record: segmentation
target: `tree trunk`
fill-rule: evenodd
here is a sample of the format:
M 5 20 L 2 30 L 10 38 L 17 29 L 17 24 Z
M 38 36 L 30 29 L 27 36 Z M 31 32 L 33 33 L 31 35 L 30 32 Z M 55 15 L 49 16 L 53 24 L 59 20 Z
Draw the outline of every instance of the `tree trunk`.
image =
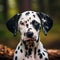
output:
M 31 0 L 20 0 L 18 1 L 19 5 L 19 8 L 20 12 L 23 12 L 27 10 L 31 10 Z
M 39 8 L 40 11 L 44 12 L 45 10 L 44 0 L 38 0 Z
M 0 0 L 0 23 L 4 23 L 7 19 L 7 0 Z

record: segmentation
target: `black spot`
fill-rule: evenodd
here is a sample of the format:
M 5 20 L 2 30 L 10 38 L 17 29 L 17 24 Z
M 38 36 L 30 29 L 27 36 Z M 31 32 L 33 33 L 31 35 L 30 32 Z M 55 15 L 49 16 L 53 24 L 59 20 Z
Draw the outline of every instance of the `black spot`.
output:
M 24 37 L 26 34 L 27 33 L 24 33 Z
M 25 49 L 28 50 L 28 47 L 26 46 L 25 45 Z
M 24 22 L 27 23 L 27 21 Z
M 17 56 L 15 56 L 15 60 L 17 60 Z
M 23 21 L 20 21 L 20 25 L 22 22 Z
M 40 40 L 35 41 L 38 42 Z
M 25 60 L 24 58 L 23 60 Z
M 35 15 L 32 16 L 35 17 Z
M 42 58 L 43 57 L 41 53 L 39 57 Z
M 32 51 L 32 49 L 30 47 L 28 50 L 28 56 L 31 55 Z
M 40 53 L 40 49 L 38 49 L 38 53 Z
M 22 40 L 26 50 L 28 49 L 26 42 L 27 41 Z M 24 34 L 26 34 L 25 32 Z
M 26 57 L 29 58 L 29 56 Z
M 27 52 L 26 51 L 25 58 L 27 56 Z
M 36 55 L 36 46 L 34 50 L 34 55 Z
M 22 46 L 22 42 L 20 45 Z
M 25 44 L 27 43 L 23 40 L 22 39 L 24 45 Z
M 45 60 L 48 60 L 48 58 L 45 58 Z
M 39 57 L 42 58 L 43 57 L 41 53 L 38 53 Z
M 45 55 L 45 53 L 43 52 L 44 57 Z
M 35 44 L 30 45 L 33 47 L 34 45 Z
M 18 52 L 19 51 L 15 51 L 16 55 Z
M 27 58 L 31 55 L 32 51 L 32 50 L 33 49 L 29 48 L 26 53 L 25 55 Z
M 40 58 L 44 57 L 42 55 L 42 53 L 40 53 L 40 49 L 38 49 L 38 54 Z
M 31 18 L 32 17 L 29 17 L 29 21 Z
M 29 21 L 29 20 L 30 19 L 26 20 Z
M 28 31 L 29 31 L 33 28 L 29 28 Z
M 39 27 L 40 29 L 40 24 L 36 21 L 34 20 L 31 22 L 34 28 L 38 31 Z
M 39 36 L 38 39 L 36 40 L 37 44 L 39 40 Z
M 25 57 L 29 58 L 28 52 L 26 52 Z
M 33 11 L 32 13 L 34 13 Z
M 27 29 L 28 28 L 28 24 L 26 24 Z
M 23 50 L 21 49 L 20 48 L 20 52 L 23 53 Z
M 18 51 L 20 48 L 20 46 L 18 46 Z
M 28 12 L 24 15 L 29 15 L 31 13 L 29 12 Z

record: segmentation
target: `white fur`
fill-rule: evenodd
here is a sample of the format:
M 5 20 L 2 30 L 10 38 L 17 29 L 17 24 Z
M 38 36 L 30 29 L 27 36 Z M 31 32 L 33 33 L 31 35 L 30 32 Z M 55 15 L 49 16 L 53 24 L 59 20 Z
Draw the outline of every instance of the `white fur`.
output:
M 22 59 L 27 60 L 45 60 L 45 57 L 47 58 L 48 58 L 48 54 L 46 53 L 43 51 L 46 49 L 44 49 L 42 44 L 40 40 L 40 39 L 39 37 L 39 42 L 38 43 L 34 42 L 35 46 L 36 48 L 37 46 L 36 51 L 36 55 L 34 55 L 34 47 L 32 48 L 32 52 L 31 56 L 28 57 L 30 58 L 25 57 L 26 49 L 25 51 L 24 43 L 21 47 L 20 44 L 21 46 L 22 40 L 24 40 L 28 37 L 24 36 L 24 33 L 28 31 L 29 28 L 31 28 L 31 30 L 30 31 L 34 33 L 33 38 L 35 38 L 37 40 L 39 36 L 39 31 L 41 30 L 36 31 L 36 29 L 34 29 L 32 24 L 29 23 L 32 22 L 34 20 L 36 20 L 39 24 L 40 22 L 40 26 L 41 26 L 41 22 L 39 18 L 36 13 L 37 12 L 31 11 L 26 11 L 24 12 L 23 12 L 18 22 L 18 29 L 21 33 L 21 39 L 18 45 L 17 46 L 16 50 L 15 51 L 15 52 L 18 51 L 17 55 L 16 53 L 14 53 L 14 57 L 13 60 L 15 60 L 16 55 L 18 57 L 17 60 L 24 60 Z M 40 59 L 38 55 L 38 49 L 42 50 L 41 51 L 42 54 L 43 52 L 46 54 L 44 55 L 46 56 L 42 56 L 44 57 Z M 26 26 L 25 20 L 26 22 L 28 19 L 29 21 L 27 22 L 29 26 L 29 27 L 28 29 Z M 19 48 L 18 47 L 19 45 L 21 50 L 22 49 L 23 51 L 23 53 L 19 52 L 21 51 L 17 49 Z M 30 14 L 28 16 L 24 15 L 28 12 L 30 12 Z M 21 20 L 24 24 L 25 25 L 21 25 L 20 22 Z M 30 16 L 31 18 L 31 19 L 30 21 L 29 19 Z M 35 15 L 35 17 L 32 16 Z M 32 13 L 33 12 L 35 13 Z

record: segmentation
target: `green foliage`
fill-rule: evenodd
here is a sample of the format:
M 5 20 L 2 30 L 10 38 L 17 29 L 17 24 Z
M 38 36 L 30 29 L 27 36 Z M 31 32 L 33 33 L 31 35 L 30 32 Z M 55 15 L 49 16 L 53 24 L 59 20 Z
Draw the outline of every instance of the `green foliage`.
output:
M 18 5 L 17 0 L 8 0 L 7 3 L 7 12 L 6 14 L 4 10 L 3 9 L 2 7 L 1 9 L 1 4 L 5 7 L 4 4 L 1 3 L 3 1 L 1 0 L 0 3 L 0 39 L 0 43 L 5 44 L 14 48 L 16 46 L 14 45 L 18 45 L 17 44 L 20 39 L 20 35 L 19 31 L 17 35 L 15 38 L 11 32 L 9 32 L 6 26 L 7 25 L 3 23 L 6 23 L 7 20 L 5 19 L 7 16 L 7 19 L 11 18 L 11 17 L 20 11 L 21 10 L 18 11 L 19 8 L 17 7 Z M 48 32 L 48 36 L 44 36 L 43 31 L 42 33 L 42 29 L 40 33 L 41 39 L 41 40 L 44 44 L 48 44 L 53 41 L 56 40 L 60 40 L 60 36 L 59 38 L 60 34 L 60 22 L 59 24 L 60 20 L 60 0 L 43 0 L 44 5 L 45 6 L 41 8 L 44 8 L 44 12 L 48 13 L 49 15 L 53 17 L 53 25 L 52 29 Z M 40 11 L 41 6 L 39 5 L 41 5 L 39 1 L 38 3 L 39 0 L 32 0 L 31 7 L 32 10 L 36 11 Z M 9 41 L 9 45 L 8 43 Z M 11 4 L 12 4 L 12 5 L 11 6 Z M 21 7 L 21 6 L 20 5 L 20 7 Z M 2 9 L 2 12 L 1 10 Z M 45 41 L 45 39 L 46 39 L 46 40 Z

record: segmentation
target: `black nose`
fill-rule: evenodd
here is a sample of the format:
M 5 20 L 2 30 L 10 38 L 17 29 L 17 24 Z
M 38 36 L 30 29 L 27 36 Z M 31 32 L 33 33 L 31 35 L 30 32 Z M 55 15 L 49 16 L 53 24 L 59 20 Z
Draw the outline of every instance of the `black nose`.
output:
M 32 38 L 33 36 L 33 32 L 27 32 L 27 36 L 28 38 Z

